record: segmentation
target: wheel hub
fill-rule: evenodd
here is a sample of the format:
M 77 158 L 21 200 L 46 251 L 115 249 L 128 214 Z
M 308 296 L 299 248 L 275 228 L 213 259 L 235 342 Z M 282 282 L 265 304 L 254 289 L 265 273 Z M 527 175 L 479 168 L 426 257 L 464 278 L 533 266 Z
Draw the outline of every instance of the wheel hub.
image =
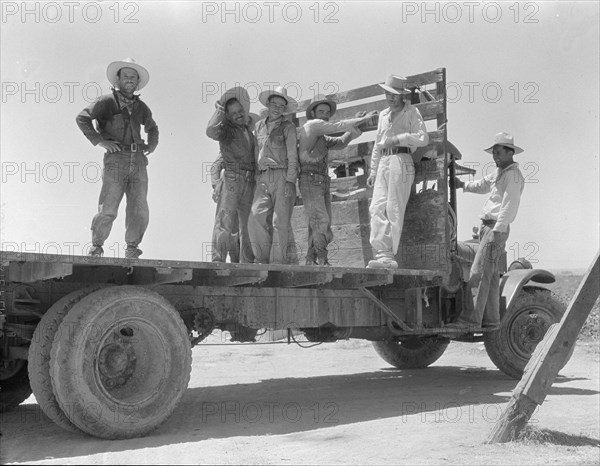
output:
M 102 348 L 99 355 L 98 366 L 102 383 L 109 389 L 113 389 L 124 385 L 135 371 L 136 358 L 134 348 L 130 345 L 116 342 L 108 344 Z
M 536 346 L 543 338 L 549 327 L 553 322 L 551 317 L 543 312 L 538 312 L 533 310 L 521 313 L 515 317 L 512 327 L 512 332 L 514 338 L 510 340 L 516 342 L 515 346 L 515 350 L 523 356 L 529 358 L 534 351 Z

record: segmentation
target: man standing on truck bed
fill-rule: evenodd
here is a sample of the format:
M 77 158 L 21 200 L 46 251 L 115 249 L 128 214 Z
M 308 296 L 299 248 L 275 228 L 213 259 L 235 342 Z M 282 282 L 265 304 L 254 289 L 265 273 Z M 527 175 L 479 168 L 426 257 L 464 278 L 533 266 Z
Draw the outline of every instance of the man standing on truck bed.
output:
M 285 119 L 284 114 L 293 112 L 297 105 L 296 101 L 288 96 L 286 88 L 279 86 L 272 90 L 263 91 L 259 95 L 259 100 L 268 110 L 267 118 L 259 121 L 255 130 L 258 143 L 257 174 L 257 183 L 249 221 L 249 231 L 257 262 L 267 264 L 290 264 L 290 244 L 291 215 L 296 196 L 296 182 L 298 175 L 298 159 L 296 127 L 292 122 Z
M 330 178 L 328 174 L 328 151 L 345 148 L 353 138 L 358 137 L 361 133 L 357 126 L 367 121 L 378 112 L 373 111 L 362 117 L 330 123 L 328 119 L 336 113 L 337 103 L 323 95 L 317 95 L 306 109 L 307 122 L 299 129 L 299 155 L 300 173 L 299 186 L 308 223 L 308 248 L 306 256 L 306 265 L 329 265 L 327 246 L 332 241 L 331 218 Z M 332 137 L 327 134 L 336 133 L 346 131 L 341 137 Z
M 458 178 L 454 178 L 455 188 L 463 188 L 463 192 L 472 192 L 482 194 L 490 193 L 489 198 L 484 205 L 481 217 L 482 223 L 479 232 L 479 246 L 472 264 L 467 288 L 469 296 L 467 296 L 464 310 L 455 323 L 448 324 L 445 328 L 458 333 L 466 333 L 480 327 L 495 329 L 500 326 L 499 299 L 500 301 L 499 284 L 500 273 L 499 265 L 510 230 L 509 226 L 514 220 L 517 214 L 525 181 L 513 156 L 522 152 L 521 148 L 515 145 L 512 135 L 503 132 L 496 134 L 493 146 L 484 150 L 492 155 L 497 168 L 494 173 L 476 181 L 465 183 Z
M 216 103 L 216 110 L 208 124 L 206 132 L 207 136 L 218 141 L 224 170 L 223 185 L 220 199 L 218 203 L 213 234 L 213 261 L 225 263 L 228 252 L 235 249 L 232 243 L 235 224 L 239 225 L 240 245 L 239 261 L 245 263 L 253 262 L 254 258 L 248 230 L 248 223 L 255 187 L 256 168 L 255 153 L 257 149 L 257 141 L 249 126 L 250 99 L 247 90 L 238 86 L 226 91 Z
M 369 210 L 370 216 L 370 244 L 376 250 L 375 260 L 369 261 L 368 268 L 399 268 L 395 258 L 400 241 L 403 226 L 405 209 L 410 195 L 415 173 L 413 161 L 411 154 L 418 147 L 427 146 L 429 139 L 424 122 L 418 109 L 412 106 L 405 98 L 411 92 L 407 90 L 407 79 L 391 74 L 381 86 L 384 89 L 389 108 L 382 111 L 379 117 L 377 132 L 371 158 L 371 169 L 367 182 L 368 186 L 373 187 L 373 195 Z
M 124 193 L 127 199 L 126 216 L 126 258 L 135 259 L 143 253 L 138 247 L 149 223 L 149 210 L 147 201 L 148 179 L 146 167 L 148 163 L 147 156 L 155 150 L 158 144 L 159 132 L 148 106 L 134 92 L 143 88 L 149 81 L 149 72 L 129 57 L 121 61 L 112 62 L 107 69 L 108 80 L 114 86 L 111 94 L 103 95 L 82 111 L 76 118 L 77 125 L 93 145 L 98 145 L 105 149 L 102 187 L 99 199 L 98 212 L 94 217 L 92 223 L 92 246 L 89 252 L 90 256 L 102 256 L 104 252 L 102 246 L 109 235 Z M 148 137 L 147 145 L 142 138 L 139 128 L 143 125 Z M 96 119 L 97 129 L 92 124 Z

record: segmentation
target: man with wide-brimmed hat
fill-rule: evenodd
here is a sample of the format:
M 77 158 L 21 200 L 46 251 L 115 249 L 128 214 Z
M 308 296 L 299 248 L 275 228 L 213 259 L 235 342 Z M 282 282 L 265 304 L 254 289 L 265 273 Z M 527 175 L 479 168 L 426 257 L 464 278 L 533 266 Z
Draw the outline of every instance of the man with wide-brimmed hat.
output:
M 329 265 L 327 247 L 334 237 L 331 228 L 331 212 L 330 179 L 328 172 L 328 156 L 329 150 L 338 150 L 346 147 L 353 138 L 358 137 L 361 133 L 357 126 L 367 121 L 378 112 L 371 112 L 361 117 L 333 122 L 328 121 L 335 113 L 337 109 L 337 103 L 323 95 L 317 95 L 308 106 L 306 110 L 307 121 L 299 130 L 299 153 L 300 173 L 299 186 L 308 223 L 308 247 L 306 257 L 306 265 Z M 345 132 L 342 136 L 334 137 L 327 135 L 341 132 Z
M 239 261 L 246 263 L 255 261 L 248 232 L 248 222 L 255 188 L 256 166 L 255 153 L 257 149 L 257 141 L 250 127 L 253 123 L 249 115 L 250 99 L 247 91 L 242 87 L 237 86 L 226 91 L 216 103 L 216 110 L 208 124 L 206 132 L 207 136 L 219 142 L 220 158 L 217 162 L 219 175 L 223 167 L 222 184 L 217 202 L 217 209 L 213 234 L 212 261 L 225 262 L 228 252 L 236 250 L 236 245 L 231 243 L 238 240 L 234 230 L 239 226 Z
M 267 116 L 256 125 L 255 131 L 258 143 L 257 164 L 257 183 L 249 223 L 250 237 L 256 258 L 256 262 L 266 263 L 289 264 L 294 256 L 295 246 L 291 240 L 291 216 L 296 196 L 295 185 L 298 175 L 298 160 L 296 126 L 290 121 L 285 119 L 285 114 L 294 112 L 297 107 L 296 101 L 290 97 L 284 87 L 280 86 L 259 93 L 259 100 L 268 110 Z
M 380 113 L 375 143 L 372 152 L 370 173 L 366 183 L 373 188 L 373 197 L 369 208 L 370 216 L 370 242 L 375 252 L 375 259 L 370 261 L 367 268 L 397 268 L 398 264 L 395 258 L 399 245 L 403 227 L 405 210 L 410 195 L 415 173 L 413 161 L 411 154 L 419 147 L 427 146 L 429 140 L 424 121 L 418 109 L 410 104 L 407 78 L 391 75 L 380 86 L 384 89 L 388 107 Z
M 465 183 L 458 178 L 454 179 L 455 188 L 463 188 L 463 192 L 470 192 L 489 195 L 481 214 L 481 225 L 479 231 L 479 245 L 470 272 L 464 309 L 456 322 L 445 326 L 448 330 L 462 334 L 482 327 L 496 329 L 500 324 L 499 303 L 500 299 L 499 284 L 500 273 L 499 265 L 510 230 L 510 225 L 516 218 L 525 181 L 517 163 L 513 161 L 513 156 L 524 151 L 514 144 L 513 136 L 504 132 L 496 134 L 493 145 L 484 151 L 492 154 L 497 168 L 495 172 L 478 180 Z
M 149 81 L 149 72 L 131 58 L 110 63 L 107 69 L 107 77 L 113 88 L 111 94 L 103 95 L 86 108 L 75 118 L 80 129 L 93 145 L 97 145 L 106 150 L 104 157 L 103 181 L 99 201 L 98 212 L 94 217 L 92 223 L 92 247 L 88 253 L 93 256 L 103 256 L 103 242 L 108 238 L 123 195 L 127 197 L 126 218 L 126 258 L 135 259 L 143 252 L 138 248 L 149 222 L 149 212 L 147 200 L 148 181 L 147 168 L 148 161 L 147 156 L 155 150 L 158 144 L 159 132 L 150 109 L 134 92 L 143 88 Z M 147 145 L 140 132 L 142 125 L 149 139 Z M 96 120 L 97 130 L 93 125 Z

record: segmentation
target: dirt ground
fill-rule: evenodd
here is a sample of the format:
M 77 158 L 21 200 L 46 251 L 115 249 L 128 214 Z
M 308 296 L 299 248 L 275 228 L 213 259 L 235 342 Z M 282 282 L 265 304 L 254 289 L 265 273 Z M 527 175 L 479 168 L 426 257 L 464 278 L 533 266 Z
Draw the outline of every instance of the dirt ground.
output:
M 600 385 L 597 343 L 579 343 L 571 360 L 561 372 L 544 403 L 533 415 L 530 424 L 535 432 L 531 440 L 498 445 L 486 445 L 485 441 L 505 406 L 516 383 L 493 366 L 481 343 L 452 343 L 444 355 L 428 369 L 401 371 L 391 368 L 377 356 L 370 343 L 358 339 L 316 346 L 308 349 L 286 344 L 201 345 L 193 349 L 193 369 L 189 387 L 173 416 L 148 437 L 129 440 L 107 441 L 64 431 L 41 413 L 33 396 L 14 411 L 2 415 L 1 463 L 79 464 L 186 463 L 227 464 L 600 464 Z M 210 336 L 208 343 L 220 343 L 223 335 Z

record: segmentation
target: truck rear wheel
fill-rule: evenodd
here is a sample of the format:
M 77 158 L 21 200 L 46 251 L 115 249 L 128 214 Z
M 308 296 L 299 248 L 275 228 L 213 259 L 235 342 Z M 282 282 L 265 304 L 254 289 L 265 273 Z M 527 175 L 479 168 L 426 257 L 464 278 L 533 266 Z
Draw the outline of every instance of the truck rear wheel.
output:
M 27 361 L 20 359 L 0 361 L 0 414 L 9 411 L 16 407 L 30 396 L 32 392 L 28 378 Z
M 54 303 L 46 312 L 37 326 L 33 336 L 29 351 L 29 361 L 28 368 L 31 387 L 39 406 L 47 416 L 62 428 L 72 432 L 81 432 L 78 428 L 69 420 L 60 407 L 53 393 L 50 372 L 50 356 L 52 345 L 57 333 L 58 329 L 64 318 L 74 305 L 79 302 L 82 298 L 98 288 L 90 288 L 75 291 L 63 297 Z
M 143 436 L 156 428 L 169 417 L 181 399 L 189 381 L 191 366 L 191 348 L 186 327 L 176 310 L 169 302 L 154 291 L 134 286 L 120 286 L 101 289 L 83 298 L 73 306 L 61 324 L 51 350 L 50 370 L 53 392 L 61 408 L 74 425 L 88 434 L 107 439 L 119 439 Z
M 373 346 L 380 357 L 393 366 L 400 369 L 416 369 L 425 368 L 440 358 L 450 343 L 450 339 L 435 337 L 423 337 L 411 336 L 399 341 L 377 341 L 373 342 Z
M 567 307 L 554 295 L 548 290 L 543 290 L 539 288 L 524 288 L 519 294 L 509 311 L 502 318 L 500 330 L 484 334 L 484 345 L 491 360 L 497 368 L 512 378 L 518 379 L 522 377 L 525 368 L 537 345 L 541 341 L 552 324 L 559 322 Z

